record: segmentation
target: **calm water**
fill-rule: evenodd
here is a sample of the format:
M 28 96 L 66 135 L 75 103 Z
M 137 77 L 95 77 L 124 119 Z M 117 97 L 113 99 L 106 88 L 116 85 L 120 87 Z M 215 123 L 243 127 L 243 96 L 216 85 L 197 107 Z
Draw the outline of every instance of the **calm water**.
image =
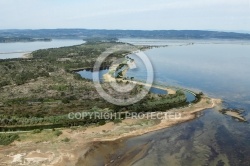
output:
M 65 40 L 59 39 L 54 39 L 50 42 L 25 42 L 7 43 L 0 43 L 0 59 L 14 58 L 18 58 L 22 56 L 23 54 L 27 53 L 40 49 L 54 48 L 67 46 L 78 45 L 84 43 L 84 41 L 78 39 L 78 40 L 69 39 Z M 22 52 L 20 53 L 12 53 L 14 52 Z
M 84 70 L 77 72 L 78 73 L 82 76 L 81 77 L 85 78 L 86 79 L 93 80 L 93 72 L 91 71 Z M 167 94 L 167 91 L 153 87 L 151 87 L 150 92 L 157 94 L 159 94 L 163 95 Z M 109 70 L 107 69 L 105 70 L 101 70 L 99 73 L 99 77 L 101 82 L 105 81 L 103 79 L 103 75 L 107 73 L 108 73 Z M 192 102 L 194 100 L 192 95 L 188 94 L 186 95 L 189 95 L 188 100 L 189 98 Z
M 129 139 L 112 149 L 115 153 L 110 153 L 110 159 L 122 163 L 126 162 L 136 166 L 150 166 L 154 165 L 165 166 L 167 165 L 172 166 L 178 165 L 189 166 L 203 165 L 220 166 L 226 165 L 239 166 L 250 166 L 250 127 L 248 123 L 241 123 L 228 116 L 219 113 L 214 109 L 210 109 L 203 112 L 203 116 L 192 121 L 181 124 L 170 128 Z M 213 97 L 224 99 L 223 107 L 228 108 L 237 108 L 244 109 L 244 116 L 249 122 L 250 118 L 250 76 L 250 45 L 247 43 L 223 43 L 217 44 L 196 44 L 192 45 L 160 48 L 149 50 L 145 52 L 151 60 L 155 71 L 155 81 L 163 83 L 167 85 L 175 85 L 197 90 L 201 91 Z M 138 77 L 143 78 L 146 73 L 142 71 Z M 137 152 L 141 155 L 136 156 Z M 100 156 L 103 154 L 95 154 Z
M 250 105 L 250 55 L 250 45 L 246 44 L 225 44 L 200 44 L 178 47 L 159 48 L 147 51 L 145 52 L 151 60 L 155 70 L 155 80 L 167 84 L 178 85 L 189 88 L 200 90 L 213 97 L 222 98 L 225 102 L 223 107 L 236 108 L 243 108 L 245 111 L 245 118 L 250 119 L 249 113 Z M 231 118 L 221 114 L 212 109 L 204 112 L 204 116 L 193 121 L 182 124 L 175 127 L 128 140 L 125 144 L 129 144 L 137 139 L 140 144 L 149 143 L 150 147 L 144 157 L 133 164 L 136 165 L 214 165 L 218 164 L 225 165 L 250 165 L 250 128 L 248 123 L 240 123 Z
M 166 95 L 167 93 L 167 91 L 165 90 L 153 87 L 151 87 L 150 90 L 151 94 L 152 93 L 163 95 Z
M 238 122 L 230 117 L 221 114 L 212 108 L 203 112 L 203 116 L 197 119 L 170 128 L 128 139 L 115 147 L 114 153 L 110 154 L 110 158 L 115 161 L 126 157 L 127 160 L 133 161 L 131 165 L 139 166 L 166 165 L 173 166 L 177 165 L 190 166 L 202 165 L 221 166 L 225 165 L 240 166 L 250 166 L 250 127 L 248 123 L 244 123 Z M 153 65 L 155 73 L 155 81 L 167 85 L 175 85 L 201 91 L 213 97 L 220 98 L 224 100 L 223 106 L 227 108 L 239 108 L 245 110 L 244 115 L 247 120 L 250 120 L 250 55 L 250 47 L 249 43 L 241 42 L 210 42 L 213 43 L 192 41 L 195 45 L 187 45 L 182 41 L 178 42 L 171 42 L 170 47 L 159 48 L 145 51 Z M 54 40 L 50 42 L 12 43 L 0 43 L 0 53 L 19 52 L 30 52 L 39 49 L 66 46 L 74 45 L 83 43 L 83 41 L 77 40 Z M 135 41 L 135 40 L 130 43 L 138 44 L 142 42 L 159 45 L 166 45 L 170 41 L 142 41 L 144 40 Z M 135 73 L 134 77 L 142 80 L 146 78 L 145 70 L 137 68 L 137 72 L 132 72 L 127 74 Z M 19 57 L 24 53 L 16 54 L 0 54 L 0 59 Z M 136 157 L 137 152 L 142 154 Z M 87 73 L 81 73 L 83 76 Z
M 197 44 L 197 45 L 177 47 L 161 48 L 147 51 L 146 53 L 150 58 L 155 70 L 155 81 L 175 85 L 180 85 L 180 86 L 203 91 L 211 96 L 221 98 L 226 101 L 244 104 L 250 104 L 250 77 L 248 77 L 250 74 L 250 45 L 224 44 Z
M 86 79 L 93 80 L 93 72 L 91 71 L 84 70 L 82 71 L 76 72 L 78 73 L 84 78 Z M 103 75 L 107 73 L 109 70 L 107 69 L 105 70 L 100 70 L 99 75 L 100 81 L 103 82 Z
M 186 45 L 191 43 L 202 44 L 219 44 L 223 43 L 232 44 L 250 44 L 250 41 L 231 40 L 203 40 L 201 39 L 197 40 L 193 39 L 191 40 L 187 40 L 167 39 L 153 39 L 135 38 L 120 38 L 119 41 L 122 42 L 129 43 L 135 45 L 151 45 L 160 46 L 164 45 L 173 46 Z
M 148 39 L 144 40 L 146 39 L 136 38 L 122 38 L 120 39 L 119 40 L 119 41 L 127 43 L 130 43 L 134 45 L 159 45 L 157 46 L 164 45 L 176 45 L 185 44 L 187 43 L 180 40 L 173 40 L 157 39 Z

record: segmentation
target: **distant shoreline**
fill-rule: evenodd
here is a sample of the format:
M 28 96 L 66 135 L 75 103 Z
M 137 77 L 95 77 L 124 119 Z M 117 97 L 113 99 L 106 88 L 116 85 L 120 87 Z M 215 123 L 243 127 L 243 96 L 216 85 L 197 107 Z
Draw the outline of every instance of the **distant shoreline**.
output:
M 0 54 L 10 54 L 23 53 L 30 53 L 32 52 L 24 51 L 19 51 L 21 52 L 18 51 L 16 52 L 0 52 Z
M 25 42 L 36 42 L 40 41 L 41 42 L 50 42 L 53 40 L 49 38 L 30 38 L 14 37 L 0 37 L 0 43 L 10 43 Z

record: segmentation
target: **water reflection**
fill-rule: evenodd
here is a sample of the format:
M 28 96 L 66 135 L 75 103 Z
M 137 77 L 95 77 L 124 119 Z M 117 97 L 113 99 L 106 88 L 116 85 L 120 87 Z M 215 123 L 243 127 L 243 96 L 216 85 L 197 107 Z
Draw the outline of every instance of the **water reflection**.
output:
M 156 80 L 163 82 L 167 80 L 175 80 L 169 84 L 175 84 L 190 88 L 198 89 L 213 96 L 223 98 L 225 107 L 237 108 L 241 108 L 245 110 L 245 117 L 249 120 L 249 111 L 250 90 L 248 86 L 250 83 L 250 78 L 246 76 L 250 74 L 250 58 L 248 54 L 250 51 L 250 45 L 223 44 L 217 45 L 210 44 L 208 45 L 196 45 L 180 47 L 163 48 L 150 50 L 146 52 L 150 58 L 155 68 Z M 245 123 L 240 123 L 228 116 L 223 115 L 214 110 L 210 110 L 205 112 L 204 116 L 191 122 L 185 123 L 175 127 L 158 132 L 146 137 L 154 140 L 149 150 L 147 155 L 135 162 L 134 165 L 250 165 L 250 161 L 248 157 L 250 154 L 250 145 L 249 141 L 250 135 L 250 131 L 249 124 Z M 132 141 L 138 138 L 134 138 L 127 141 Z
M 5 43 L 0 43 L 0 59 L 15 58 L 19 58 L 26 53 L 29 53 L 36 50 L 40 49 L 55 48 L 60 47 L 77 45 L 85 43 L 86 42 L 80 39 L 53 39 L 52 41 L 48 42 L 43 42 L 39 41 L 35 42 L 23 42 Z
M 224 166 L 228 165 L 237 166 L 250 166 L 250 128 L 248 123 L 241 123 L 230 117 L 219 113 L 217 110 L 211 109 L 204 112 L 204 115 L 198 119 L 156 132 L 137 137 L 131 138 L 122 143 L 118 143 L 114 146 L 110 143 L 105 145 L 106 151 L 112 149 L 108 156 L 113 162 L 109 165 L 133 165 L 138 166 L 167 165 L 172 166 L 179 165 L 188 166 L 199 165 Z M 210 95 L 224 100 L 223 107 L 236 108 L 240 108 L 245 110 L 245 119 L 250 120 L 249 108 L 250 110 L 250 76 L 250 58 L 249 54 L 250 50 L 250 45 L 232 44 L 196 44 L 188 46 L 160 48 L 146 51 L 153 64 L 155 71 L 155 80 L 159 82 L 163 82 L 169 85 L 175 85 L 198 90 Z M 103 155 L 96 150 L 96 155 Z
M 88 70 L 83 70 L 78 72 L 76 73 L 78 73 L 84 78 L 86 79 L 93 80 L 93 74 L 94 72 L 90 70 L 86 71 Z M 104 69 L 106 70 L 100 70 L 99 73 L 100 82 L 104 82 L 103 77 L 104 74 L 108 73 L 109 69 Z

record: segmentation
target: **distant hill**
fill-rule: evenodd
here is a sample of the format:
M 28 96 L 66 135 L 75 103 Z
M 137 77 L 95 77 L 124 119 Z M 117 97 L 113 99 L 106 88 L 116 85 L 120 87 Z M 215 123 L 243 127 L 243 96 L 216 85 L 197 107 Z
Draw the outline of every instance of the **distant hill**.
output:
M 0 43 L 5 43 L 20 42 L 28 42 L 43 41 L 51 41 L 51 39 L 45 38 L 38 38 L 22 37 L 14 37 L 10 36 L 12 37 L 0 37 Z
M 246 40 L 250 40 L 250 34 L 244 33 L 225 32 L 213 31 L 189 30 L 154 30 L 150 31 L 142 30 L 98 30 L 92 29 L 94 30 L 88 29 L 41 29 L 39 30 L 0 30 L 0 37 L 4 38 L 8 37 L 9 38 L 52 38 L 93 38 L 93 37 L 98 38 L 102 37 L 109 38 L 146 38 L 169 39 L 233 39 Z

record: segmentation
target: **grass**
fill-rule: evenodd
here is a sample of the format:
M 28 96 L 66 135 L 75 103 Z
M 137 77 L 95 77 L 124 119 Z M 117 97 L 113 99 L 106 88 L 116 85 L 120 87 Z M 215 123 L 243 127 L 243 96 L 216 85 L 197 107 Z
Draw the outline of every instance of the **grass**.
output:
M 27 141 L 38 142 L 36 143 L 41 142 L 54 141 L 56 140 L 58 136 L 55 133 L 55 131 L 49 130 L 44 130 L 39 133 L 34 134 L 32 133 L 23 133 L 19 134 L 19 137 L 20 141 Z
M 31 132 L 34 134 L 41 133 L 43 131 L 40 129 L 36 129 Z
M 67 138 L 62 139 L 63 142 L 69 142 L 70 140 L 70 139 L 66 137 Z
M 15 140 L 19 139 L 19 135 L 17 134 L 9 134 L 5 133 L 7 134 L 3 133 L 5 134 L 0 134 L 0 145 L 8 145 L 15 141 Z
M 57 131 L 54 131 L 54 133 L 56 136 L 60 136 L 62 133 L 63 132 L 59 130 L 55 130 Z

